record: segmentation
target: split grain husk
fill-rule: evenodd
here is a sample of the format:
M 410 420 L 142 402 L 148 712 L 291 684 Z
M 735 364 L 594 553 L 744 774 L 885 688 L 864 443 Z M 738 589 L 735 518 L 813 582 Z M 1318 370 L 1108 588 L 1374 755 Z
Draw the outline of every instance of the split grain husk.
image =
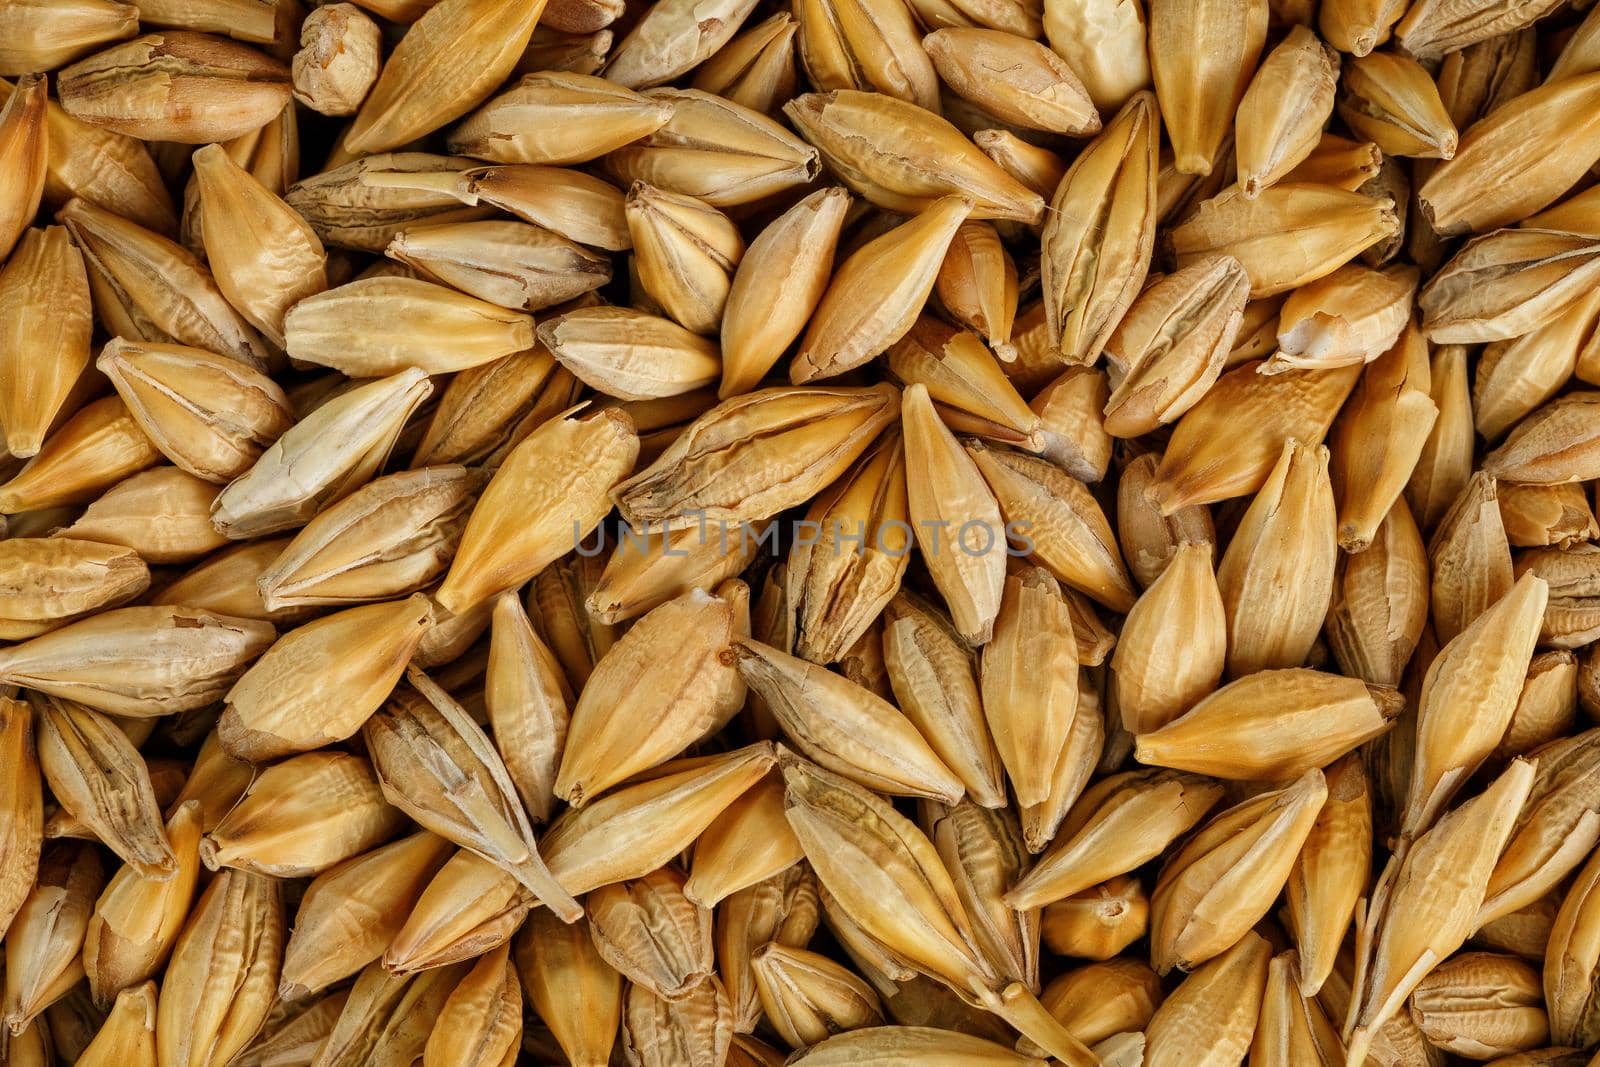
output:
M 191 1067 L 226 1061 L 248 1044 L 269 1014 L 276 988 L 284 941 L 284 918 L 281 886 L 271 878 L 236 870 L 224 870 L 213 879 L 192 911 L 174 947 L 158 1003 L 156 1034 L 160 1062 Z
M 406 421 L 433 389 L 426 374 L 417 368 L 408 368 L 384 378 L 368 381 L 332 398 L 302 418 L 273 443 L 247 472 L 229 484 L 217 498 L 212 519 L 220 531 L 236 539 L 246 539 L 303 525 L 322 508 L 348 495 L 384 466 Z
M 379 25 L 353 4 L 329 4 L 312 10 L 300 25 L 299 48 L 293 58 L 291 70 L 295 99 L 314 111 L 331 116 L 354 115 L 379 76 L 382 59 L 382 31 Z
M 759 949 L 751 961 L 763 1009 L 781 1038 L 792 1047 L 803 1048 L 820 1043 L 835 1034 L 880 1024 L 885 1021 L 877 994 L 861 979 L 826 956 L 772 942 Z
M 761 113 L 772 114 L 796 93 L 795 38 L 799 23 L 787 12 L 779 11 L 733 39 L 698 66 L 691 87 L 717 95 Z
M 174 856 L 173 870 L 164 878 L 143 877 L 134 866 L 126 865 L 116 871 L 95 904 L 86 928 L 83 950 L 83 967 L 94 1002 L 103 1006 L 120 999 L 122 993 L 158 975 L 180 933 L 194 901 L 200 868 L 201 806 L 196 800 L 178 804 L 166 824 L 165 834 Z
M 526 918 L 535 901 L 512 874 L 474 853 L 461 848 L 442 865 L 425 887 L 382 953 L 382 966 L 393 975 L 405 976 L 468 960 L 507 942 Z
M 222 484 L 246 472 L 271 444 L 294 424 L 287 397 L 269 377 L 238 361 L 196 348 L 115 338 L 104 346 L 94 365 L 111 380 L 138 426 L 164 455 L 191 475 Z
M 535 845 L 531 826 L 499 757 L 478 726 L 452 698 L 418 670 L 411 669 L 408 687 L 400 690 L 362 728 L 385 797 L 418 823 L 502 868 L 560 916 L 570 921 L 582 911 L 548 868 Z
M 1395 232 L 1399 224 L 1391 199 L 1377 199 L 1326 184 L 1285 180 L 1263 190 L 1256 198 L 1246 199 L 1238 189 L 1229 189 L 1199 204 L 1193 214 L 1170 230 L 1171 243 L 1180 268 L 1205 255 L 1230 254 L 1240 261 L 1251 278 L 1252 299 L 1287 292 L 1327 275 Z
M 923 45 L 941 78 L 952 90 L 1005 122 L 1023 127 L 1078 137 L 1095 133 L 1100 129 L 1100 117 L 1091 98 L 1071 66 L 1043 44 L 1000 29 L 977 27 L 949 27 L 935 30 L 923 39 Z M 993 79 L 991 71 L 1006 69 L 1007 79 Z
M 1339 115 L 1355 135 L 1375 143 L 1387 156 L 1451 159 L 1457 150 L 1457 132 L 1432 76 L 1420 63 L 1406 55 L 1389 52 L 1374 52 L 1352 60 L 1343 70 Z
M 841 896 L 840 903 L 865 933 L 920 970 L 950 985 L 977 1005 L 1001 1016 L 1067 1065 L 1092 1065 L 1094 1056 L 1045 1011 L 1025 985 L 1001 977 L 976 946 L 974 931 L 957 891 L 928 838 L 882 800 L 820 768 L 791 757 L 782 764 L 788 789 L 789 820 L 822 884 Z
M 1449 512 L 1442 518 L 1429 546 L 1433 623 L 1433 631 L 1440 641 L 1449 641 L 1508 591 L 1513 580 L 1509 547 L 1499 513 L 1496 480 L 1480 472 L 1474 474 Z
M 0 679 L 113 714 L 131 717 L 151 717 L 203 707 L 219 700 L 240 674 L 273 640 L 271 624 L 180 607 L 147 606 L 115 609 L 82 620 L 0 652 Z
M 485 217 L 489 212 L 459 195 L 475 188 L 466 178 L 474 164 L 470 160 L 421 152 L 400 152 L 371 155 L 336 166 L 294 184 L 284 194 L 285 202 L 303 216 L 326 245 L 380 254 L 396 234 L 409 225 L 423 221 L 435 223 Z
M 1049 335 L 1057 340 L 1063 363 L 1093 365 L 1133 300 L 1148 269 L 1154 245 L 1159 112 L 1152 94 L 1136 94 L 1074 162 L 1055 191 L 1041 238 L 1041 282 Z
M 808 499 L 845 472 L 895 416 L 900 396 L 892 386 L 884 384 L 869 388 L 815 386 L 795 389 L 770 388 L 728 399 L 693 421 L 650 466 L 615 487 L 611 495 L 625 521 L 635 528 L 678 529 L 707 522 L 725 524 L 731 533 Z
M 767 879 L 730 896 L 715 918 L 715 946 L 719 973 L 734 1012 L 735 1033 L 748 1034 L 763 1017 L 752 964 L 753 954 L 768 942 L 801 949 L 811 941 L 821 914 L 816 878 L 804 863 L 798 863 Z M 869 979 L 877 982 L 876 973 L 864 965 L 860 968 Z
M 1474 238 L 1423 287 L 1417 299 L 1429 339 L 1438 343 L 1473 343 L 1514 338 L 1546 324 L 1588 290 L 1600 268 L 1592 237 L 1521 227 Z
M 1496 954 L 1469 952 L 1449 959 L 1423 979 L 1412 995 L 1409 1010 L 1425 1037 L 1448 1052 L 1475 1057 L 1497 1057 L 1525 1052 L 1546 1044 L 1550 1036 L 1538 970 L 1522 960 Z
M 162 882 L 178 873 L 178 860 L 163 828 L 147 765 L 132 742 L 110 718 L 75 702 L 36 694 L 30 697 L 37 719 L 37 739 L 39 763 L 56 801 L 143 878 Z
M 792 650 L 802 659 L 824 664 L 840 661 L 897 594 L 910 560 L 911 534 L 905 527 L 909 517 L 904 450 L 898 434 L 887 434 L 849 472 L 814 501 L 804 521 L 814 524 L 818 536 L 796 541 L 786 566 L 788 609 L 793 613 L 795 630 Z
M 166 31 L 115 44 L 60 71 L 56 84 L 63 108 L 74 117 L 141 140 L 202 144 L 225 141 L 253 132 L 276 117 L 290 101 L 292 89 L 290 71 L 282 63 L 254 49 L 207 34 L 184 31 Z
M 1176 420 L 1203 397 L 1220 376 L 1239 329 L 1248 293 L 1248 279 L 1239 263 L 1227 255 L 1200 260 L 1152 284 L 1136 298 L 1105 343 L 1107 361 L 1119 379 L 1105 407 L 1105 432 L 1120 438 L 1138 437 Z
M 1276 373 L 1289 368 L 1324 369 L 1350 363 L 1369 363 L 1393 347 L 1411 321 L 1411 310 L 1418 277 L 1415 268 L 1396 266 L 1381 271 L 1349 263 L 1330 274 L 1292 292 L 1280 308 L 1277 336 L 1279 349 L 1264 366 L 1262 373 Z
M 1487 886 L 1488 876 L 1510 833 L 1515 814 L 1531 787 L 1535 765 L 1521 758 L 1512 761 L 1485 791 L 1447 814 L 1400 856 L 1393 859 L 1377 885 L 1383 895 L 1372 903 L 1358 929 L 1357 951 L 1364 950 L 1345 1032 L 1350 1057 L 1365 1057 L 1377 1031 L 1402 1005 L 1426 974 L 1464 943 Z
M 681 0 L 653 5 L 611 52 L 606 68 L 605 79 L 630 89 L 659 85 L 675 80 L 721 50 L 738 31 L 755 7 L 754 0 L 725 0 L 708 8 Z
M 268 610 L 315 605 L 339 606 L 405 596 L 431 583 L 445 571 L 465 523 L 479 479 L 464 467 L 449 465 L 396 473 L 376 479 L 317 515 L 289 542 L 256 582 Z
M 689 900 L 683 893 L 684 875 L 673 867 L 664 867 L 639 879 L 601 887 L 586 897 L 588 927 L 600 956 L 631 982 L 666 1000 L 678 1000 L 687 996 L 713 974 L 712 918 L 710 910 Z
M 353 1067 L 365 1063 L 416 1063 L 422 1058 L 434 1024 L 451 994 L 470 969 L 465 963 L 438 968 L 413 976 L 392 976 L 375 963 L 359 975 L 333 1028 L 317 1051 L 312 1067 Z
M 1250 1054 L 1251 1062 L 1266 1066 L 1294 1064 L 1321 1065 L 1332 1067 L 1344 1063 L 1344 1048 L 1337 1029 L 1314 997 L 1308 997 L 1297 988 L 1294 977 L 1298 964 L 1297 954 L 1291 951 L 1275 956 L 1269 966 L 1266 989 Z
M 1600 393 L 1585 391 L 1570 393 L 1543 406 L 1518 425 L 1500 447 L 1484 459 L 1484 469 L 1495 477 L 1538 484 L 1555 484 L 1586 479 L 1586 475 L 1595 469 L 1600 452 L 1593 432 L 1592 413 L 1600 404 Z
M 672 107 L 672 117 L 657 131 L 608 154 L 604 168 L 624 185 L 641 180 L 670 191 L 696 197 L 720 209 L 751 203 L 811 183 L 820 171 L 818 151 L 763 114 L 700 90 L 660 88 L 647 90 L 643 95 Z
M 64 537 L 36 538 L 12 537 L 0 542 L 0 631 L 8 640 L 25 640 L 105 608 L 117 607 L 139 596 L 150 586 L 150 571 L 136 552 L 126 547 Z
M 964 800 L 953 807 L 927 802 L 920 811 L 920 822 L 944 860 L 971 921 L 978 946 L 989 963 L 1006 978 L 1036 989 L 1039 981 L 1040 910 L 1013 911 L 1004 899 L 1005 892 L 1016 880 L 1030 860 L 1018 819 L 1010 812 L 983 808 Z
M 85 842 L 59 842 L 44 851 L 39 861 L 37 877 L 10 924 L 6 942 L 6 970 L 0 1008 L 11 1037 L 15 1038 L 47 1007 L 83 979 L 81 948 L 95 900 L 105 881 L 98 853 Z
M 939 114 L 940 107 L 940 83 L 933 64 L 921 41 L 921 32 L 913 5 L 896 5 L 874 0 L 812 0 L 794 5 L 793 12 L 797 25 L 797 51 L 807 77 L 820 90 L 876 91 Z
M 984 807 L 1003 806 L 1005 795 L 1001 759 L 986 725 L 980 696 L 976 658 L 947 617 L 934 603 L 904 590 L 884 609 L 886 622 L 883 638 L 885 660 L 896 701 L 941 759 L 962 780 L 968 796 Z
M 1151 964 L 1163 975 L 1176 966 L 1188 972 L 1234 947 L 1270 908 L 1288 878 L 1297 855 L 1328 795 L 1322 771 L 1312 768 L 1280 790 L 1262 793 L 1211 818 L 1164 864 L 1151 897 Z
M 1017 268 L 993 224 L 970 220 L 960 226 L 947 251 L 935 283 L 935 293 L 945 310 L 955 321 L 979 334 L 1001 360 L 1015 360 L 1015 350 L 1009 342 L 1017 307 Z

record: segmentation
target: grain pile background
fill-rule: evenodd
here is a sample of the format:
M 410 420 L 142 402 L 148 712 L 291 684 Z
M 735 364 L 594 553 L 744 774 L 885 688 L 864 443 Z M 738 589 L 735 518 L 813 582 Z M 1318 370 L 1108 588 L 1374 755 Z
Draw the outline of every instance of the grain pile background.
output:
M 1233 1067 L 1594 1067 L 1600 1060 L 1600 143 L 1600 10 L 1589 0 L 529 0 L 0 0 L 0 1063 L 97 1067 Z

